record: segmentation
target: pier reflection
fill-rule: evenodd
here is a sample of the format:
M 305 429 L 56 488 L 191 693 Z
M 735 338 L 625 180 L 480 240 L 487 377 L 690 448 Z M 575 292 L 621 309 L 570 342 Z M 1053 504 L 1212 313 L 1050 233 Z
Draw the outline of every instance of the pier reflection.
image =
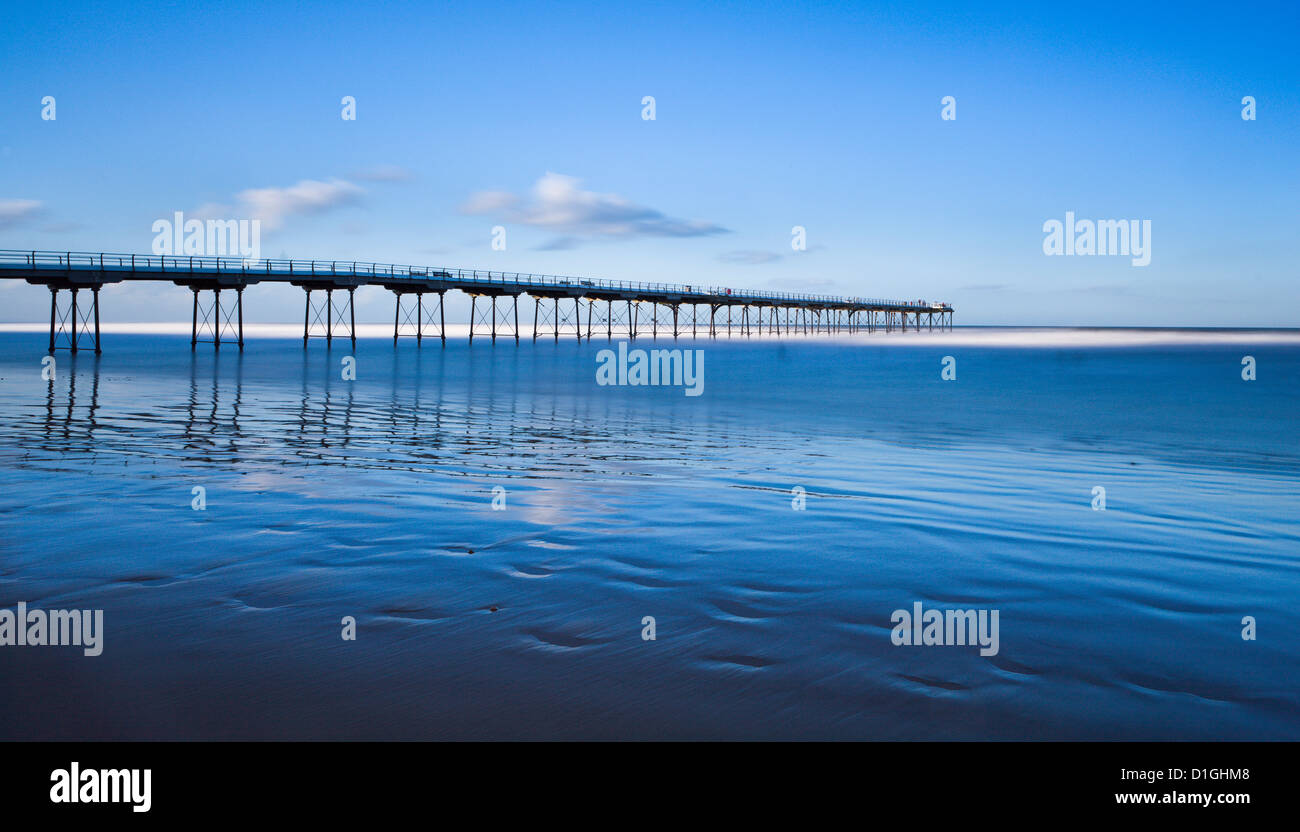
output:
M 708 402 L 657 392 L 596 387 L 586 346 L 561 344 L 552 349 L 444 350 L 396 349 L 359 354 L 356 379 L 342 378 L 341 351 L 285 351 L 273 357 L 230 351 L 173 355 L 155 362 L 108 360 L 88 354 L 63 359 L 56 380 L 40 383 L 38 403 L 10 398 L 9 416 L 0 431 L 49 465 L 52 455 L 89 457 L 129 465 L 138 461 L 230 466 L 344 465 L 361 468 L 449 473 L 471 477 L 551 477 L 639 467 L 675 459 L 698 458 L 710 447 L 691 440 L 694 433 L 717 430 Z
M 99 406 L 100 359 L 98 355 L 73 355 L 63 359 L 62 371 L 46 382 L 44 426 L 42 449 L 55 452 L 92 453 L 96 452 L 95 439 Z M 62 390 L 60 374 L 67 379 L 67 388 Z

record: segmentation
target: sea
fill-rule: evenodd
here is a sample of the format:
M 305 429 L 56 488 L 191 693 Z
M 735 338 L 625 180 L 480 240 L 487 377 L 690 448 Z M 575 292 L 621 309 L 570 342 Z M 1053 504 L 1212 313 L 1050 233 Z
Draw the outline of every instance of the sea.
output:
M 960 328 L 947 332 L 731 337 L 474 338 L 394 342 L 382 329 L 307 345 L 288 328 L 251 326 L 245 346 L 191 344 L 187 328 L 106 331 L 102 354 L 57 352 L 49 363 L 41 326 L 0 330 L 0 610 L 102 610 L 101 652 L 0 638 L 0 739 L 433 739 L 1300 740 L 1300 331 Z M 622 351 L 677 350 L 698 364 L 699 385 L 618 383 L 598 371 Z M 996 648 L 898 623 L 919 610 L 981 611 L 996 624 Z

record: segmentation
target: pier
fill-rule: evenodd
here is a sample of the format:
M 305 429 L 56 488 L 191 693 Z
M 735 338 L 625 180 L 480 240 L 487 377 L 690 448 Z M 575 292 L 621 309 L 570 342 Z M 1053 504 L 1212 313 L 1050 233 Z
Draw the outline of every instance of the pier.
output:
M 303 347 L 312 339 L 357 341 L 353 300 L 358 286 L 379 286 L 395 295 L 393 339 L 447 340 L 443 302 L 449 289 L 471 296 L 470 338 L 537 339 L 639 337 L 715 337 L 722 335 L 797 335 L 951 329 L 953 310 L 951 304 L 760 291 L 701 285 L 615 281 L 566 276 L 359 262 L 282 259 L 250 261 L 235 257 L 0 250 L 0 277 L 46 286 L 51 294 L 49 348 L 101 352 L 99 294 L 106 285 L 132 281 L 163 281 L 191 290 L 193 298 L 191 349 L 202 343 L 244 345 L 243 310 L 245 289 L 259 283 L 287 283 L 305 290 Z M 533 301 L 530 337 L 521 329 L 519 305 L 524 294 Z

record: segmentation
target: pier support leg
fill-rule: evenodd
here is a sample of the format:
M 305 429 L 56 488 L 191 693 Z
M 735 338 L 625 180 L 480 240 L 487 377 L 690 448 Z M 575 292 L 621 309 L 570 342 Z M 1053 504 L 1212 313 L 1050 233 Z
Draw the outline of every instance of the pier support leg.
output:
M 99 285 L 88 287 L 91 294 L 91 307 L 83 315 L 78 288 L 66 286 L 61 287 L 51 284 L 47 286 L 51 293 L 50 331 L 47 350 L 50 355 L 59 349 L 61 340 L 66 338 L 69 351 L 75 353 L 80 350 L 81 329 L 85 331 L 85 336 L 93 338 L 92 348 L 96 354 L 101 353 L 98 302 Z M 65 315 L 60 313 L 58 297 L 60 291 L 69 291 L 69 303 Z M 93 336 L 89 331 L 93 325 Z
M 100 327 L 98 301 L 98 297 L 99 287 L 97 286 L 92 288 L 92 302 L 94 318 L 95 335 L 94 344 L 94 351 L 96 355 L 101 354 L 100 337 Z
M 56 336 L 56 318 L 58 289 L 50 285 L 51 299 L 49 345 L 48 350 L 49 354 L 53 354 L 55 350 Z

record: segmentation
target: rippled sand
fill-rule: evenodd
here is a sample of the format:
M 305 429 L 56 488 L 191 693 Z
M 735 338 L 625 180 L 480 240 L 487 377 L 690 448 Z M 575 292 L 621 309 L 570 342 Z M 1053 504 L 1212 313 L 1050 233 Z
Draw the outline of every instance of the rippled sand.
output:
M 706 392 L 596 386 L 594 355 L 606 342 L 427 346 L 362 339 L 355 383 L 338 377 L 347 346 L 261 338 L 218 356 L 171 335 L 116 335 L 102 357 L 59 355 L 59 379 L 40 381 L 41 334 L 0 333 L 0 607 L 104 608 L 107 646 L 97 659 L 63 648 L 0 647 L 0 737 L 1245 738 L 1300 738 L 1297 691 L 1297 413 L 1300 347 L 1289 333 L 1220 338 L 1180 332 L 1132 342 L 1076 334 L 958 333 L 799 341 L 679 341 L 706 352 Z M 993 657 L 963 647 L 897 647 L 890 642 L 891 612 L 913 604 L 1001 610 L 1001 651 Z M 1259 361 L 1258 381 L 1239 378 L 1245 348 Z M 940 381 L 942 356 L 957 357 L 958 381 Z M 357 618 L 357 641 L 340 639 L 342 616 Z M 1258 619 L 1258 640 L 1241 640 L 1244 615 Z M 1090 508 L 1095 485 L 1107 488 L 1107 511 Z M 206 488 L 207 510 L 191 510 L 192 487 Z M 806 489 L 806 511 L 791 510 L 793 487 Z M 655 617 L 657 640 L 642 640 L 643 617 Z M 493 487 L 504 486 L 506 508 L 493 511 Z

